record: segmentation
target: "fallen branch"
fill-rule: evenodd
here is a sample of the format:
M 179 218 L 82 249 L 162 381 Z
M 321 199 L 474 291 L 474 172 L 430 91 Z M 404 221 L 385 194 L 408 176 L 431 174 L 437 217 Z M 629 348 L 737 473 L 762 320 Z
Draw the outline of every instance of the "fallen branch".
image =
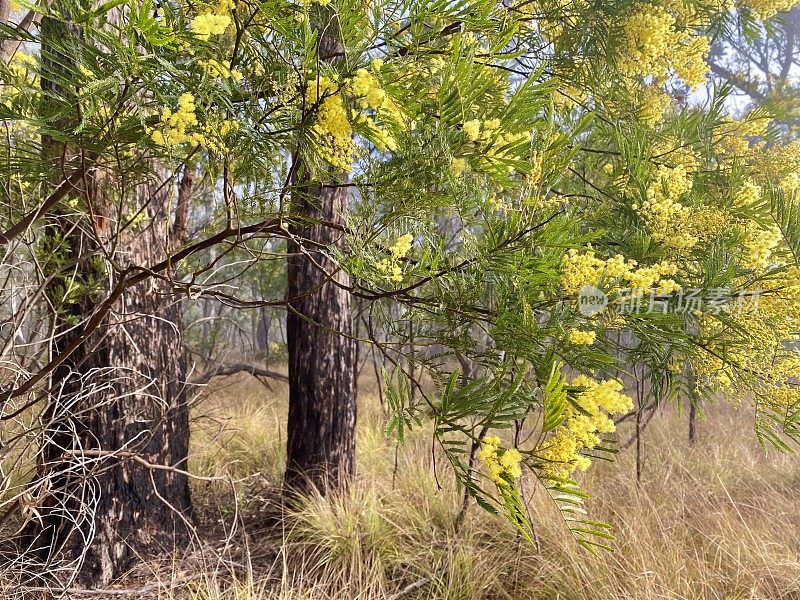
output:
M 284 374 L 266 369 L 245 364 L 239 363 L 240 364 L 224 365 L 216 369 L 209 370 L 201 376 L 189 382 L 195 385 L 201 385 L 209 383 L 213 378 L 218 377 L 229 376 L 243 372 L 248 373 L 256 377 L 260 377 L 276 379 L 282 381 L 288 381 L 288 377 Z

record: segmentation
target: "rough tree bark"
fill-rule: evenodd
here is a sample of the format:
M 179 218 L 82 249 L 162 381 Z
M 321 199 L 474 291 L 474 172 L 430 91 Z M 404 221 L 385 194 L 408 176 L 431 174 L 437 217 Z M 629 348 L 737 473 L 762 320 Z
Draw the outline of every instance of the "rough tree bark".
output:
M 350 294 L 344 287 L 350 280 L 318 246 L 344 246 L 344 233 L 328 224 L 340 224 L 348 199 L 348 187 L 340 185 L 316 185 L 307 178 L 301 156 L 295 156 L 295 191 L 290 202 L 293 215 L 287 270 L 287 343 L 290 393 L 287 430 L 287 466 L 284 479 L 286 491 L 303 492 L 315 488 L 322 492 L 343 487 L 354 471 L 356 407 L 356 358 Z M 341 60 L 343 49 L 339 41 L 335 15 L 323 10 L 328 22 L 317 28 L 321 32 L 317 52 L 320 60 L 333 64 Z M 347 173 L 333 174 L 334 184 L 347 181 Z
M 136 556 L 183 545 L 188 541 L 191 506 L 187 476 L 180 471 L 187 467 L 189 432 L 185 387 L 186 362 L 179 308 L 168 283 L 159 279 L 142 283 L 125 291 L 99 329 L 89 333 L 67 360 L 53 373 L 43 414 L 43 429 L 33 496 L 38 498 L 35 514 L 22 531 L 25 553 L 41 558 L 40 568 L 77 570 L 77 582 L 87 585 L 104 585 L 127 568 Z M 48 294 L 53 304 L 54 353 L 59 353 L 83 335 L 83 325 L 93 312 L 96 299 L 105 295 L 122 275 L 103 257 L 102 246 L 111 251 L 117 266 L 146 265 L 167 255 L 169 243 L 166 229 L 170 220 L 169 185 L 156 192 L 162 174 L 156 165 L 148 181 L 136 181 L 134 198 L 113 198 L 115 173 L 93 170 L 76 192 L 90 209 L 91 218 L 56 209 L 48 218 L 42 253 L 53 255 L 49 263 L 55 275 Z M 72 61 L 65 41 L 82 34 L 66 20 L 44 18 L 42 24 L 42 61 L 56 71 Z M 42 156 L 52 164 L 55 179 L 78 167 L 82 156 L 73 149 L 44 135 Z M 44 97 L 69 99 L 71 92 L 43 78 Z M 121 228 L 134 204 L 145 215 L 139 225 Z M 52 126 L 68 130 L 75 115 L 55 121 Z M 178 201 L 189 202 L 186 190 L 181 188 Z M 77 290 L 66 296 L 63 289 Z
M 323 492 L 344 485 L 352 473 L 354 466 L 356 407 L 355 357 L 350 293 L 335 284 L 349 285 L 347 274 L 336 270 L 335 263 L 318 250 L 294 241 L 289 244 L 287 338 L 290 388 L 288 421 L 287 464 L 284 482 L 289 491 L 308 491 L 312 486 Z M 326 245 L 342 245 L 343 233 L 319 222 L 338 223 L 347 201 L 347 187 L 308 187 L 293 198 L 294 214 L 313 222 L 306 225 L 294 225 L 291 232 L 294 237 Z

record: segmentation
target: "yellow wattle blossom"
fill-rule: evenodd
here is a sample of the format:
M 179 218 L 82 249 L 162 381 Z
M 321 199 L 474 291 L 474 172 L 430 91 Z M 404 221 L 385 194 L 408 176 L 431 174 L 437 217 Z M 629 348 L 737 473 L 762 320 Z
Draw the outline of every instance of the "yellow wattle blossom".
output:
M 741 260 L 742 266 L 749 269 L 760 270 L 769 266 L 773 252 L 783 239 L 782 231 L 775 225 L 767 229 L 756 228 L 748 232 L 748 234 L 743 243 L 744 248 L 746 252 L 742 254 Z
M 710 50 L 710 40 L 704 35 L 696 35 L 689 38 L 676 54 L 672 62 L 672 67 L 675 74 L 691 87 L 695 87 L 705 83 L 709 68 L 707 61 Z
M 356 121 L 366 126 L 371 132 L 371 138 L 380 151 L 393 151 L 397 149 L 397 143 L 394 136 L 385 126 L 396 127 L 403 127 L 403 113 L 383 88 L 379 80 L 368 69 L 360 68 L 346 83 L 345 90 L 348 96 L 353 99 L 362 111 L 368 111 L 373 114 L 361 113 L 356 117 Z M 378 126 L 377 121 L 381 122 L 385 127 Z
M 501 120 L 494 118 L 494 119 L 490 119 L 483 122 L 482 131 L 483 129 L 482 138 L 488 138 L 500 131 L 501 124 Z
M 486 467 L 488 478 L 499 487 L 511 487 L 514 481 L 521 477 L 521 467 L 522 457 L 518 450 L 511 448 L 501 448 L 499 436 L 487 436 L 482 441 L 481 447 L 477 455 Z
M 467 138 L 467 140 L 473 142 L 478 140 L 480 136 L 481 125 L 480 120 L 474 119 L 464 123 L 462 128 Z
M 239 128 L 239 122 L 227 119 L 213 119 L 203 124 L 199 123 L 196 114 L 196 108 L 194 96 L 188 92 L 179 96 L 177 109 L 173 110 L 167 107 L 162 110 L 159 127 L 153 130 L 150 134 L 151 138 L 157 145 L 169 148 L 186 143 L 203 146 L 209 150 L 218 154 L 225 154 L 228 150 L 224 138 Z
M 674 250 L 687 250 L 692 248 L 698 243 L 698 237 L 693 234 L 693 211 L 679 201 L 692 189 L 693 181 L 682 164 L 673 168 L 663 165 L 658 168 L 646 193 L 646 197 L 640 206 L 635 205 L 634 209 L 639 213 L 650 229 L 653 239 Z
M 676 15 L 683 20 L 690 16 L 677 9 L 674 14 L 668 10 L 669 6 L 644 4 L 624 21 L 623 46 L 619 59 L 619 67 L 622 74 L 628 77 L 650 77 L 663 81 L 672 72 L 692 88 L 704 83 L 708 71 L 707 58 L 710 48 L 710 42 L 706 36 L 694 34 L 685 23 L 678 23 Z
M 565 81 L 561 81 L 554 89 L 552 93 L 552 100 L 555 107 L 560 110 L 570 111 L 581 105 L 585 104 L 589 97 L 588 90 L 572 83 Z
M 583 254 L 576 249 L 570 249 L 563 260 L 561 283 L 567 295 L 576 295 L 584 285 L 598 286 L 601 282 L 609 292 L 624 287 L 643 290 L 657 288 L 664 293 L 678 288 L 673 279 L 667 279 L 679 273 L 677 265 L 668 261 L 662 261 L 651 266 L 637 267 L 637 261 L 625 259 L 620 253 L 606 260 L 597 257 L 595 252 L 590 246 Z
M 384 277 L 395 282 L 401 282 L 403 278 L 402 270 L 399 261 L 406 256 L 411 249 L 414 239 L 412 234 L 404 234 L 398 238 L 393 245 L 388 248 L 391 255 L 390 258 L 384 258 L 377 263 L 378 270 L 384 273 Z
M 219 0 L 217 4 L 212 6 L 206 11 L 199 14 L 191 21 L 191 30 L 201 39 L 208 40 L 210 36 L 223 34 L 232 24 L 231 11 L 235 9 L 235 4 L 233 0 Z
M 179 97 L 177 109 L 174 111 L 167 107 L 162 110 L 160 120 L 163 127 L 152 132 L 151 137 L 156 144 L 168 147 L 191 141 L 199 141 L 194 138 L 195 134 L 190 130 L 199 124 L 195 112 L 196 108 L 194 96 L 187 92 Z
M 734 198 L 734 205 L 738 207 L 743 207 L 755 204 L 760 199 L 762 191 L 761 187 L 754 183 L 752 180 L 749 179 L 744 181 L 741 187 L 735 195 Z
M 390 246 L 390 251 L 394 259 L 404 258 L 410 250 L 414 239 L 412 234 L 404 234 L 397 239 L 394 245 Z
M 628 396 L 622 393 L 623 385 L 617 380 L 596 381 L 581 374 L 570 383 L 574 386 L 585 388 L 574 397 L 579 409 L 569 403 L 565 409 L 562 424 L 541 444 L 536 453 L 543 462 L 545 471 L 555 476 L 564 477 L 568 476 L 577 469 L 586 470 L 591 464 L 591 459 L 581 454 L 582 450 L 595 448 L 602 440 L 598 434 L 615 432 L 615 425 L 610 416 L 627 412 L 633 409 L 633 402 Z
M 788 11 L 798 4 L 798 0 L 740 0 L 739 5 L 748 9 L 761 19 L 768 19 L 780 12 Z
M 641 7 L 624 22 L 625 43 L 620 59 L 620 70 L 625 74 L 630 76 L 639 75 L 650 75 L 660 78 L 666 77 L 668 66 L 664 58 L 670 53 L 675 18 L 662 7 L 647 4 Z
M 762 149 L 764 141 L 756 142 L 751 148 L 751 140 L 763 137 L 772 119 L 759 112 L 754 111 L 740 119 L 728 119 L 722 122 L 715 130 L 713 140 L 717 151 L 721 158 L 725 158 L 729 160 L 742 160 L 752 155 L 754 151 Z M 783 155 L 786 151 L 791 152 L 791 144 L 783 146 L 778 146 L 776 152 Z M 771 153 L 765 153 L 763 157 L 769 157 Z M 755 164 L 757 171 L 759 165 Z
M 659 86 L 651 85 L 644 86 L 636 96 L 637 106 L 637 113 L 640 119 L 645 123 L 652 126 L 658 124 L 663 120 L 665 115 L 672 105 L 673 98 Z
M 383 259 L 376 264 L 378 270 L 384 272 L 384 277 L 393 282 L 400 282 L 403 280 L 402 269 L 397 262 L 390 261 L 389 259 Z
M 209 59 L 200 61 L 201 66 L 203 66 L 205 72 L 215 77 L 223 79 L 232 79 L 237 82 L 243 80 L 243 74 L 237 69 L 231 69 L 226 65 L 214 59 Z
M 655 140 L 651 147 L 651 156 L 661 162 L 669 163 L 671 165 L 682 166 L 687 174 L 695 171 L 700 168 L 701 159 L 688 140 L 683 140 L 666 134 L 663 138 Z
M 800 174 L 796 172 L 792 172 L 781 179 L 779 184 L 783 192 L 786 196 L 790 196 L 800 191 Z
M 762 410 L 769 410 L 785 416 L 797 402 L 796 381 L 800 380 L 800 349 L 785 342 L 796 340 L 800 325 L 800 268 L 792 266 L 758 279 L 758 298 L 751 297 L 739 311 L 736 306 L 727 313 L 737 326 L 732 328 L 710 316 L 699 320 L 699 336 L 707 345 L 710 352 L 696 357 L 694 361 L 695 370 L 704 383 L 730 400 L 740 402 L 747 397 L 756 398 Z M 746 379 L 746 385 L 738 385 L 738 380 Z M 719 357 L 725 355 L 724 363 Z
M 317 136 L 317 148 L 320 156 L 333 166 L 345 171 L 349 171 L 351 166 L 353 153 L 355 148 L 352 138 L 352 127 L 348 118 L 347 110 L 338 84 L 325 76 L 320 75 L 317 79 L 310 81 L 305 93 L 305 100 L 307 109 L 315 108 L 315 118 L 312 130 Z
M 578 345 L 591 345 L 595 342 L 596 336 L 596 331 L 587 330 L 571 329 L 568 335 L 568 339 L 571 344 Z
M 366 69 L 360 67 L 348 82 L 346 87 L 349 95 L 358 100 L 361 108 L 379 110 L 387 100 L 387 96 L 376 77 Z
M 530 160 L 531 168 L 526 178 L 526 183 L 530 186 L 536 186 L 541 182 L 544 164 L 543 163 L 543 153 L 535 150 L 531 152 Z

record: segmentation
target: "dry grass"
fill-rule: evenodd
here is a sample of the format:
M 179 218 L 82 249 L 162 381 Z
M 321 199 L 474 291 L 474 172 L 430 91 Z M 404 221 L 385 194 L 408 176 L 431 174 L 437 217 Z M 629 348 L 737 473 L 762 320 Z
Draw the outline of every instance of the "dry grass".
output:
M 796 500 L 800 491 L 800 465 L 795 457 L 762 450 L 754 441 L 747 411 L 718 406 L 699 426 L 700 441 L 692 447 L 686 441 L 686 418 L 668 410 L 657 416 L 644 436 L 644 475 L 640 484 L 635 481 L 635 451 L 625 451 L 614 464 L 596 464 L 583 484 L 593 497 L 589 506 L 593 517 L 612 523 L 618 536 L 615 552 L 594 557 L 575 544 L 548 498 L 530 477 L 524 483 L 540 547 L 522 541 L 509 525 L 472 505 L 459 531 L 454 524 L 461 498 L 443 464 L 439 464 L 441 491 L 434 478 L 429 430 L 418 430 L 399 451 L 383 434 L 385 419 L 370 389 L 363 393 L 358 438 L 358 478 L 345 495 L 313 498 L 293 509 L 277 527 L 249 530 L 234 566 L 222 566 L 163 596 L 210 600 L 369 598 L 466 600 L 535 598 L 557 600 L 650 599 L 800 599 L 800 519 Z M 237 513 L 246 524 L 249 514 L 255 520 L 281 478 L 286 386 L 274 383 L 271 390 L 246 375 L 220 382 L 196 412 L 206 416 L 195 424 L 193 470 L 208 475 L 228 473 L 241 480 L 236 497 L 225 484 L 197 483 L 195 497 L 206 515 Z

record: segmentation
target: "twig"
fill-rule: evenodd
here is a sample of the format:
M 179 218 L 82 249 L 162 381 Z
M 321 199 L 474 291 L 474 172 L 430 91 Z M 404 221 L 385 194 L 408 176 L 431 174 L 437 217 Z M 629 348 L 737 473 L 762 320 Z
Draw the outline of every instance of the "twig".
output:
M 210 477 L 197 475 L 173 466 L 151 463 L 134 452 L 119 450 L 102 450 L 83 449 L 79 450 L 66 450 L 63 455 L 74 457 L 103 458 L 107 457 L 116 458 L 130 459 L 149 469 L 169 471 L 202 481 L 216 481 L 225 480 L 225 478 L 219 477 Z
M 425 577 L 421 579 L 408 585 L 404 588 L 396 593 L 392 595 L 387 597 L 387 600 L 396 600 L 401 597 L 420 588 L 430 582 L 430 577 Z

